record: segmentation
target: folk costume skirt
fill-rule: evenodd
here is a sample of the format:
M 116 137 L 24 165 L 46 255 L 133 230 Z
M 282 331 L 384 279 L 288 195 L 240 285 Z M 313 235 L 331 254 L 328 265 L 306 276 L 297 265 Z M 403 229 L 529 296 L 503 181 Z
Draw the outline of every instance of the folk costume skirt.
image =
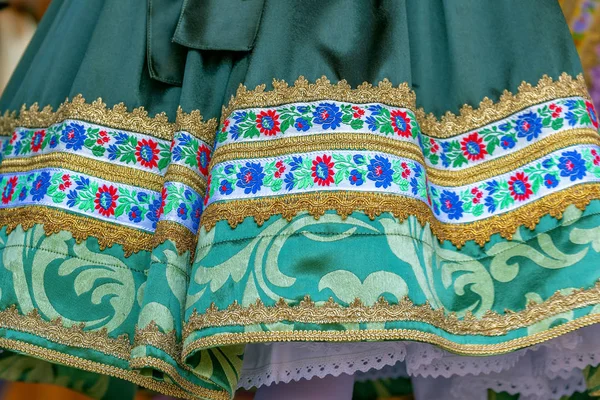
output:
M 0 378 L 60 383 L 99 398 L 129 382 L 180 398 L 230 399 L 237 387 L 348 373 L 361 378 L 412 376 L 417 396 L 433 399 L 421 388 L 444 390 L 444 398 L 487 398 L 488 389 L 548 398 L 599 389 L 594 367 L 600 361 L 597 324 L 600 320 L 600 141 L 597 116 L 584 83 L 580 63 L 559 4 L 554 0 L 400 0 L 320 1 L 242 0 L 54 1 L 0 101 L 1 118 L 0 207 Z M 419 386 L 420 379 L 441 379 L 445 384 Z

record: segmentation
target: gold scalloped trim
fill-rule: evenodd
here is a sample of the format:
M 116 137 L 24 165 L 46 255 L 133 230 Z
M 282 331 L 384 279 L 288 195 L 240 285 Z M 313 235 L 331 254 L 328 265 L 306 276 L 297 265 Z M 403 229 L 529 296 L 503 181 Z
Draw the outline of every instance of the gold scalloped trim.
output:
M 37 102 L 28 108 L 23 104 L 19 113 L 6 111 L 0 118 L 0 135 L 11 135 L 14 129 L 18 127 L 35 128 L 44 128 L 68 119 L 72 119 L 90 122 L 115 129 L 125 130 L 137 133 L 141 133 L 167 140 L 172 140 L 175 132 L 179 129 L 186 131 L 212 146 L 216 129 L 216 118 L 205 122 L 197 110 L 185 114 L 180 107 L 177 112 L 177 119 L 175 123 L 169 121 L 166 113 L 162 112 L 151 117 L 142 106 L 129 111 L 124 103 L 119 103 L 110 108 L 100 98 L 88 104 L 80 93 L 70 100 L 68 99 L 55 110 L 48 105 L 41 110 Z
M 107 330 L 105 328 L 98 330 L 85 330 L 85 324 L 79 324 L 68 327 L 63 325 L 62 319 L 58 318 L 51 321 L 44 320 L 36 309 L 33 310 L 26 315 L 20 313 L 15 305 L 11 305 L 10 307 L 0 311 L 0 327 L 36 335 L 51 341 L 68 346 L 82 348 L 90 348 L 109 355 L 126 360 L 130 359 L 131 346 L 127 335 L 121 335 L 115 338 L 109 337 Z
M 142 375 L 136 371 L 127 370 L 74 356 L 66 354 L 39 346 L 17 340 L 0 337 L 0 347 L 28 355 L 45 360 L 49 362 L 61 364 L 82 370 L 110 376 L 122 379 L 147 388 L 156 392 L 175 397 L 189 399 L 198 399 L 175 385 L 164 382 L 156 381 L 151 377 Z M 215 397 L 215 399 L 221 399 L 221 397 Z
M 19 225 L 26 231 L 37 224 L 43 225 L 46 235 L 50 235 L 64 230 L 69 232 L 78 243 L 92 236 L 98 240 L 99 245 L 102 250 L 115 244 L 122 245 L 126 257 L 141 250 L 152 251 L 155 239 L 153 234 L 112 223 L 41 206 L 27 206 L 22 208 L 0 209 L 0 226 L 6 226 L 7 235 Z M 171 238 L 176 244 L 178 238 Z
M 573 96 L 579 96 L 590 99 L 583 73 L 574 78 L 566 73 L 562 73 L 559 79 L 555 81 L 545 74 L 535 86 L 523 81 L 515 94 L 505 90 L 496 103 L 486 96 L 475 109 L 469 105 L 463 105 L 458 115 L 448 112 L 439 119 L 431 113 L 427 115 L 421 107 L 416 113 L 422 131 L 433 137 L 443 138 L 455 136 L 478 128 L 505 118 L 519 111 L 537 104 L 555 99 Z
M 167 333 L 162 332 L 155 321 L 151 321 L 148 325 L 143 328 L 136 328 L 134 338 L 134 343 L 133 347 L 140 346 L 151 346 L 156 348 L 167 354 L 176 361 L 180 360 L 182 349 L 182 343 L 177 338 L 175 330 L 170 331 Z
M 231 144 L 218 148 L 214 153 L 210 169 L 215 165 L 233 160 L 263 158 L 318 151 L 347 150 L 362 150 L 385 153 L 413 160 L 426 165 L 421 149 L 416 144 L 368 134 L 337 133 L 333 134 L 283 138 L 275 141 L 265 141 Z M 542 139 L 516 152 L 475 165 L 458 170 L 448 170 L 425 166 L 426 173 L 430 182 L 448 187 L 454 187 L 470 184 L 488 179 L 498 175 L 506 173 L 523 166 L 557 150 L 574 145 L 594 144 L 600 146 L 600 134 L 591 128 L 581 128 L 562 131 Z
M 218 123 L 216 118 L 213 118 L 207 121 L 204 121 L 199 110 L 195 110 L 189 113 L 185 113 L 179 105 L 177 112 L 175 127 L 175 131 L 184 131 L 193 135 L 197 138 L 203 141 L 211 147 L 213 147 Z
M 174 243 L 180 255 L 186 252 L 190 252 L 190 259 L 193 260 L 197 242 L 197 236 L 184 226 L 169 220 L 162 220 L 157 223 L 156 231 L 153 236 L 154 238 L 154 243 L 152 248 L 154 248 L 166 241 L 170 241 Z
M 139 358 L 131 359 L 131 351 L 133 347 L 140 345 L 147 345 L 155 347 L 169 355 L 182 369 L 190 369 L 184 364 L 180 364 L 182 345 L 177 340 L 175 330 L 168 333 L 162 333 L 154 321 L 142 329 L 136 329 L 134 338 L 135 344 L 131 345 L 127 334 L 123 334 L 115 338 L 110 337 L 106 329 L 94 330 L 85 330 L 85 323 L 71 326 L 64 326 L 61 317 L 50 321 L 43 319 L 36 308 L 26 315 L 21 314 L 14 304 L 9 307 L 0 312 L 0 327 L 6 329 L 35 335 L 55 343 L 71 347 L 93 350 L 122 359 L 130 363 L 130 368 L 135 369 L 134 363 L 139 362 Z M 129 371 L 68 355 L 58 352 L 54 352 L 61 357 L 76 360 L 74 364 L 69 364 L 62 361 L 58 361 L 45 355 L 41 357 L 50 361 L 59 362 L 82 369 L 112 375 L 104 370 L 111 369 L 122 371 L 120 375 L 113 375 L 139 384 L 165 394 L 174 393 L 171 389 L 171 385 L 166 384 L 169 392 L 165 391 L 165 385 L 151 379 L 140 383 L 138 377 L 146 379 L 136 371 Z M 141 367 L 150 366 L 166 373 L 190 393 L 215 399 L 228 398 L 222 396 L 224 392 L 220 392 L 203 388 L 185 381 L 173 366 L 160 360 L 151 364 L 145 363 Z M 89 365 L 100 365 L 100 370 L 89 369 Z M 14 341 L 20 345 L 28 345 L 20 341 Z M 181 397 L 184 392 L 180 391 L 176 395 Z M 3 341 L 7 339 L 0 338 L 0 347 Z M 29 354 L 38 355 L 29 351 L 24 351 Z
M 340 191 L 336 192 L 315 192 L 255 199 L 233 200 L 220 203 L 211 203 L 201 216 L 201 224 L 208 232 L 220 221 L 227 221 L 233 229 L 248 217 L 252 217 L 259 226 L 273 216 L 278 215 L 290 221 L 300 212 L 305 211 L 317 219 L 327 211 L 334 210 L 343 218 L 357 211 L 365 213 L 372 220 L 383 213 L 391 213 L 401 221 L 413 215 L 422 225 L 429 224 L 434 235 L 442 242 L 448 240 L 459 248 L 470 240 L 483 245 L 495 234 L 499 234 L 503 237 L 510 240 L 519 227 L 524 226 L 533 230 L 541 218 L 547 215 L 560 219 L 564 210 L 572 204 L 582 210 L 594 199 L 600 199 L 600 183 L 592 183 L 571 187 L 549 195 L 511 211 L 482 220 L 468 223 L 457 224 L 443 223 L 436 219 L 431 209 L 420 200 L 402 196 L 378 193 L 368 193 Z
M 394 305 L 381 297 L 374 305 L 365 305 L 360 299 L 356 299 L 347 306 L 340 305 L 332 298 L 318 306 L 308 295 L 296 305 L 291 306 L 281 299 L 273 306 L 266 306 L 259 300 L 247 307 L 241 307 L 236 301 L 225 309 L 219 310 L 213 302 L 210 307 L 201 313 L 194 310 L 184 328 L 183 337 L 187 338 L 193 331 L 214 327 L 265 324 L 270 324 L 285 321 L 313 324 L 332 324 L 404 321 L 417 322 L 428 324 L 452 334 L 465 335 L 500 336 L 517 329 L 527 327 L 551 316 L 575 309 L 600 303 L 600 281 L 590 288 L 576 290 L 566 296 L 557 292 L 542 303 L 528 303 L 524 310 L 516 312 L 507 310 L 504 315 L 489 310 L 481 317 L 476 317 L 470 312 L 460 319 L 455 313 L 446 314 L 444 309 L 433 309 L 429 303 L 415 305 L 407 296 Z
M 256 343 L 302 341 L 343 342 L 368 341 L 391 341 L 406 340 L 423 342 L 435 345 L 460 355 L 477 356 L 489 356 L 507 353 L 547 341 L 584 327 L 594 324 L 600 323 L 600 314 L 591 314 L 532 335 L 494 344 L 460 344 L 431 333 L 408 329 L 338 330 L 320 331 L 316 330 L 272 331 L 229 333 L 217 334 L 195 340 L 185 347 L 183 357 L 188 357 L 195 351 L 213 347 Z
M 301 75 L 291 86 L 283 80 L 272 80 L 273 89 L 268 91 L 263 83 L 252 90 L 241 84 L 227 106 L 223 108 L 221 123 L 236 109 L 277 106 L 297 102 L 304 102 L 320 100 L 332 100 L 356 103 L 381 103 L 392 106 L 416 109 L 416 95 L 405 82 L 396 88 L 386 78 L 376 86 L 365 82 L 354 89 L 343 79 L 334 85 L 324 76 L 311 83 Z M 416 111 L 416 116 L 423 132 L 430 136 L 438 138 L 447 138 L 470 131 L 507 117 L 521 110 L 539 103 L 563 97 L 578 96 L 590 98 L 582 73 L 575 78 L 564 72 L 556 81 L 545 74 L 535 87 L 523 81 L 515 95 L 506 89 L 496 103 L 486 96 L 476 108 L 470 105 L 464 105 L 460 110 L 458 115 L 448 112 L 439 119 L 432 114 L 426 114 L 422 108 Z
M 324 76 L 311 83 L 302 75 L 291 86 L 283 80 L 272 79 L 273 90 L 266 90 L 266 84 L 259 85 L 252 91 L 242 84 L 238 87 L 236 94 L 232 96 L 228 105 L 223 107 L 221 124 L 233 110 L 247 108 L 274 106 L 303 101 L 330 100 L 355 103 L 381 103 L 398 107 L 404 107 L 414 109 L 416 105 L 416 95 L 405 82 L 396 87 L 386 78 L 376 86 L 366 82 L 353 89 L 344 79 L 334 84 Z

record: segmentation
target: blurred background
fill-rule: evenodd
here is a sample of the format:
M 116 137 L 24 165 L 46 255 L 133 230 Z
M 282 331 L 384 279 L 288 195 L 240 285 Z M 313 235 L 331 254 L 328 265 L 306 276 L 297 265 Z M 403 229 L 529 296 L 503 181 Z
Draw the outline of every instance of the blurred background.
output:
M 51 0 L 0 0 L 0 95 L 18 62 Z M 597 109 L 600 109 L 600 0 L 559 0 L 571 29 L 575 43 L 579 52 L 592 97 Z M 85 396 L 61 387 L 42 384 L 0 382 L 0 400 L 90 400 Z M 355 399 L 402 400 L 410 399 L 410 381 L 403 379 L 396 380 L 384 380 L 374 383 L 358 383 L 355 387 Z M 140 391 L 135 400 L 168 400 L 166 396 L 158 396 L 146 391 Z M 252 400 L 252 393 L 243 392 L 236 395 L 236 400 Z M 501 399 L 513 399 L 511 395 Z

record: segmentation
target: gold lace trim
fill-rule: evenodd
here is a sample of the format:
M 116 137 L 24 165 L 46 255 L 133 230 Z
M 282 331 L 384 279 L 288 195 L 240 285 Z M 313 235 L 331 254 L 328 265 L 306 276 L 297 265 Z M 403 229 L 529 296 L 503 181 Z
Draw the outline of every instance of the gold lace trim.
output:
M 31 344 L 18 340 L 4 338 L 0 338 L 0 347 L 32 356 L 54 363 L 62 364 L 70 367 L 123 379 L 165 395 L 179 398 L 192 399 L 197 399 L 197 397 L 193 396 L 172 384 L 155 380 L 151 377 L 142 375 L 136 371 L 127 370 L 74 356 L 66 354 L 39 346 Z M 207 394 L 212 394 L 203 392 L 197 394 L 200 396 Z M 213 397 L 219 399 L 222 397 Z
M 443 223 L 436 219 L 429 207 L 419 200 L 402 196 L 378 193 L 336 192 L 318 192 L 254 199 L 235 200 L 210 204 L 201 216 L 201 224 L 209 231 L 220 221 L 226 220 L 233 229 L 248 217 L 253 217 L 259 227 L 273 215 L 278 215 L 290 221 L 300 212 L 305 211 L 316 218 L 324 215 L 327 210 L 335 210 L 343 219 L 357 211 L 363 212 L 372 220 L 383 213 L 391 213 L 402 222 L 412 215 L 423 225 L 429 224 L 434 235 L 441 241 L 448 240 L 459 248 L 470 240 L 483 246 L 493 234 L 498 234 L 509 240 L 521 225 L 533 230 L 543 216 L 548 215 L 560 219 L 564 210 L 572 204 L 582 210 L 594 199 L 600 199 L 600 184 L 592 183 L 575 186 L 549 195 L 511 211 L 482 220 L 468 223 L 457 224 Z
M 8 308 L 0 311 L 0 325 L 2 328 L 15 330 L 22 332 L 36 335 L 57 343 L 69 346 L 81 348 L 92 348 L 103 353 L 126 360 L 130 358 L 130 344 L 127 335 L 122 335 L 118 337 L 114 338 L 109 337 L 106 329 L 96 330 L 84 330 L 84 325 L 75 325 L 68 327 L 64 326 L 60 317 L 51 321 L 44 320 L 36 309 L 25 315 L 21 315 L 14 304 Z
M 416 95 L 405 82 L 395 88 L 389 80 L 385 79 L 375 86 L 366 82 L 353 89 L 345 79 L 333 84 L 324 76 L 311 83 L 304 76 L 300 76 L 291 87 L 286 81 L 276 79 L 272 81 L 273 90 L 265 90 L 267 85 L 263 84 L 250 91 L 245 85 L 240 85 L 236 93 L 229 102 L 228 106 L 223 107 L 222 120 L 226 119 L 233 110 L 247 108 L 276 106 L 291 103 L 304 101 L 331 100 L 355 103 L 382 103 L 393 106 L 415 109 Z
M 207 121 L 203 121 L 203 118 L 200 114 L 199 110 L 195 110 L 190 113 L 185 113 L 180 106 L 178 108 L 176 121 L 174 130 L 175 132 L 182 131 L 188 132 L 206 143 L 213 148 L 218 123 L 216 118 L 213 118 Z
M 436 334 L 407 329 L 338 330 L 321 331 L 313 330 L 245 332 L 217 334 L 195 340 L 185 347 L 183 357 L 188 357 L 195 351 L 213 347 L 255 343 L 301 341 L 341 342 L 407 340 L 429 343 L 460 355 L 479 356 L 491 356 L 510 352 L 547 341 L 573 331 L 593 324 L 600 323 L 600 314 L 591 314 L 532 335 L 494 344 L 460 344 L 441 337 Z
M 529 326 L 553 315 L 591 305 L 600 304 L 600 281 L 590 289 L 580 289 L 566 295 L 557 292 L 542 303 L 528 303 L 524 310 L 518 312 L 508 311 L 503 315 L 489 310 L 479 319 L 469 312 L 462 318 L 453 313 L 447 315 L 443 309 L 433 309 L 430 304 L 416 305 L 406 296 L 396 304 L 391 304 L 382 297 L 374 305 L 366 305 L 358 298 L 347 306 L 340 305 L 331 298 L 319 306 L 307 296 L 295 306 L 291 306 L 281 299 L 273 306 L 266 306 L 259 300 L 254 304 L 244 308 L 235 302 L 225 309 L 220 311 L 212 302 L 210 307 L 202 313 L 193 312 L 185 326 L 183 335 L 185 339 L 194 331 L 214 327 L 265 324 L 287 321 L 316 324 L 366 323 L 376 322 L 409 321 L 425 323 L 453 334 L 464 335 L 500 336 L 517 329 Z
M 26 231 L 37 224 L 43 224 L 46 235 L 50 235 L 65 230 L 70 232 L 75 240 L 79 243 L 91 236 L 96 238 L 102 250 L 116 243 L 121 245 L 126 257 L 136 252 L 144 250 L 148 251 L 152 250 L 155 239 L 153 234 L 103 221 L 41 206 L 26 206 L 28 207 L 5 209 L 0 210 L 0 226 L 7 226 L 6 234 L 8 234 L 19 225 Z M 178 238 L 172 238 L 173 242 L 178 243 Z
M 340 133 L 335 134 L 304 136 L 285 138 L 273 141 L 263 141 L 244 143 L 235 143 L 218 148 L 215 152 L 211 164 L 211 168 L 217 164 L 237 159 L 265 158 L 297 153 L 334 150 L 364 150 L 385 153 L 411 159 L 425 165 L 425 161 L 421 150 L 418 146 L 411 143 L 401 142 L 388 138 L 367 134 Z M 600 135 L 593 129 L 582 128 L 562 131 L 545 138 L 511 154 L 476 165 L 458 170 L 447 170 L 426 166 L 427 178 L 433 183 L 449 187 L 460 186 L 477 182 L 508 172 L 534 161 L 554 151 L 573 145 L 594 144 L 600 146 Z
M 76 172 L 87 174 L 115 183 L 122 183 L 155 191 L 160 192 L 164 184 L 165 180 L 163 176 L 153 173 L 128 167 L 87 158 L 72 154 L 64 153 L 52 153 L 32 157 L 9 159 L 4 159 L 0 164 L 0 173 L 5 174 L 5 173 L 26 172 L 37 169 L 44 168 L 62 168 Z
M 252 91 L 242 84 L 231 99 L 228 106 L 223 108 L 222 122 L 236 109 L 275 106 L 297 102 L 303 102 L 319 100 L 333 100 L 360 103 L 376 102 L 398 107 L 416 109 L 416 95 L 405 82 L 396 88 L 386 78 L 376 86 L 364 82 L 354 90 L 344 79 L 333 85 L 326 77 L 318 78 L 315 83 L 310 83 L 301 75 L 291 87 L 286 81 L 273 80 L 273 90 L 266 91 L 266 85 L 259 85 Z M 458 115 L 448 112 L 439 119 L 432 114 L 428 114 L 422 109 L 416 110 L 416 116 L 423 132 L 437 138 L 447 138 L 467 132 L 507 117 L 523 109 L 542 102 L 563 97 L 575 96 L 590 97 L 582 74 L 574 78 L 564 72 L 556 82 L 545 74 L 535 87 L 523 81 L 515 95 L 505 90 L 496 104 L 486 96 L 476 109 L 469 105 L 464 105 Z
M 49 105 L 41 109 L 36 102 L 28 109 L 24 104 L 19 113 L 6 111 L 0 118 L 0 135 L 11 135 L 15 127 L 41 128 L 70 119 L 81 120 L 112 128 L 147 134 L 156 137 L 172 141 L 174 133 L 178 130 L 184 130 L 213 146 L 216 127 L 216 120 L 210 120 L 205 123 L 197 110 L 188 114 L 179 109 L 176 116 L 179 120 L 174 123 L 169 122 L 167 115 L 163 112 L 151 117 L 143 107 L 136 108 L 131 111 L 128 110 L 124 103 L 119 103 L 110 108 L 99 98 L 91 103 L 87 103 L 82 95 L 77 95 L 73 99 L 64 101 L 55 111 Z

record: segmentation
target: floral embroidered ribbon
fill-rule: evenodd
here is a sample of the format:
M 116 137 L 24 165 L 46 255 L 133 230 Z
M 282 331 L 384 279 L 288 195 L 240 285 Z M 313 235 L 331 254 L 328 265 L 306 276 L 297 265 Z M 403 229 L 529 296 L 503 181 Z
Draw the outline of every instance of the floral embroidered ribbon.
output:
M 412 207 L 422 223 L 430 222 L 438 238 L 460 245 L 470 239 L 483 244 L 494 232 L 509 236 L 523 220 L 514 213 L 526 212 L 533 222 L 545 214 L 558 215 L 571 202 L 581 207 L 597 196 L 600 173 L 598 119 L 582 80 L 563 75 L 557 82 L 544 77 L 536 88 L 524 84 L 516 95 L 505 93 L 497 104 L 485 99 L 477 110 L 465 107 L 459 116 L 445 116 L 440 122 L 414 108 L 414 96 L 405 85 L 395 89 L 388 83 L 351 89 L 343 82 L 333 85 L 323 79 L 312 85 L 300 79 L 293 88 L 277 82 L 272 92 L 240 90 L 227 109 L 218 130 L 212 121 L 202 122 L 198 113 L 186 114 L 179 112 L 176 124 L 167 123 L 162 116 L 151 118 L 138 109 L 128 114 L 121 104 L 110 110 L 98 101 L 87 105 L 80 96 L 56 110 L 22 109 L 19 119 L 6 113 L 0 124 L 11 132 L 1 140 L 0 189 L 2 193 L 0 223 L 12 228 L 20 224 L 45 223 L 49 231 L 64 229 L 75 231 L 79 240 L 100 229 L 73 229 L 60 223 L 53 213 L 57 210 L 73 214 L 90 223 L 115 224 L 112 236 L 98 239 L 104 247 L 118 242 L 126 247 L 126 252 L 151 249 L 156 240 L 173 239 L 181 250 L 193 250 L 200 223 L 210 229 L 220 220 L 228 220 L 234 226 L 248 216 L 260 223 L 279 212 L 288 218 L 303 210 L 318 215 L 331 208 L 345 215 L 353 211 L 365 211 L 371 216 L 390 211 L 402 218 Z M 477 223 L 478 236 L 457 233 L 462 225 Z M 9 212 L 24 207 L 36 207 L 35 222 L 23 212 Z M 137 231 L 138 240 L 129 239 L 132 229 Z M 544 207 L 536 206 L 543 199 L 550 199 Z M 216 138 L 213 150 L 210 130 Z M 139 234 L 148 236 L 140 243 Z

